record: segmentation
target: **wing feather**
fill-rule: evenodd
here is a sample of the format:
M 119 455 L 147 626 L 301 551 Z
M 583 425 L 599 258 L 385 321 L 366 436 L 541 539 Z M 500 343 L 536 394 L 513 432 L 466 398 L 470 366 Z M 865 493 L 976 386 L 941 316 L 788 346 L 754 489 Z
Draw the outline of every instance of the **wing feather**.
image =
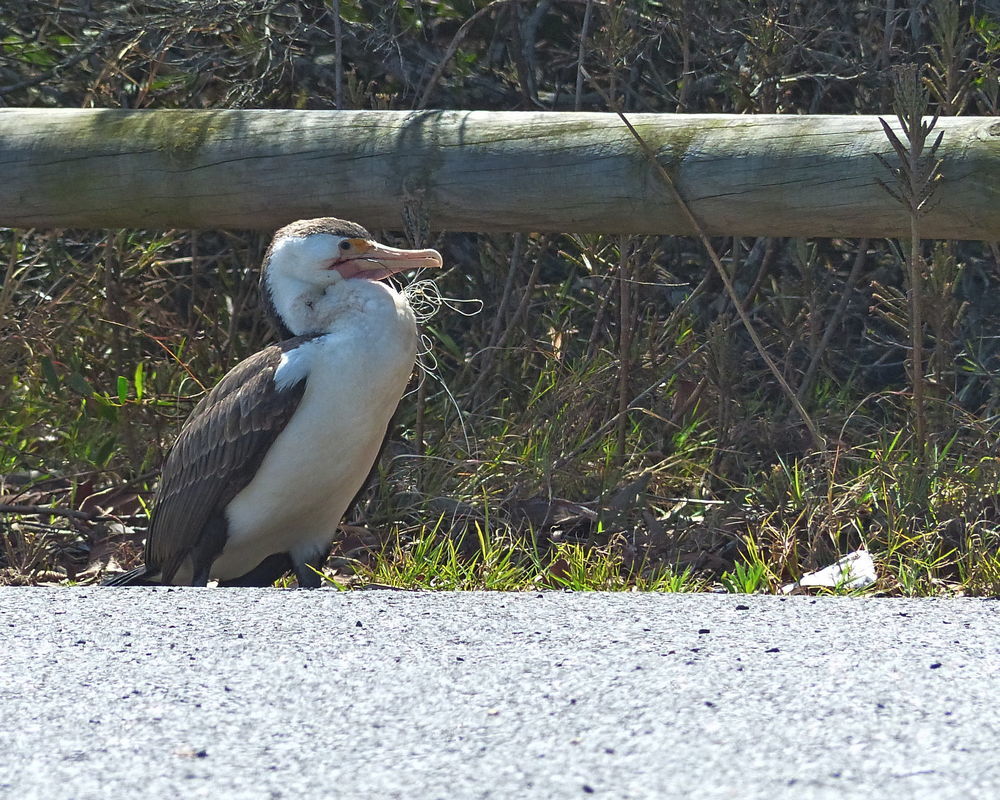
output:
M 284 353 L 312 337 L 294 338 L 264 349 L 236 365 L 198 404 L 186 421 L 163 466 L 145 549 L 145 561 L 149 574 L 159 572 L 164 583 L 170 582 L 175 572 L 201 540 L 206 524 L 216 515 L 249 483 L 275 438 L 284 428 L 297 407 L 305 388 L 305 379 L 280 389 L 275 384 L 274 375 Z

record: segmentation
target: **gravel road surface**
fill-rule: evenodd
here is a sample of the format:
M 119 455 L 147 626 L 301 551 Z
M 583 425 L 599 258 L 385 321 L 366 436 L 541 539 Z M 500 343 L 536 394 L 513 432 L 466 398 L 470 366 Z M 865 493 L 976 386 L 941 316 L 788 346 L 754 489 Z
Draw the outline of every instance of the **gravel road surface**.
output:
M 454 798 L 968 798 L 1000 798 L 1000 603 L 983 599 L 911 600 L 710 595 L 429 593 L 214 589 L 7 588 L 0 590 L 0 796 L 15 798 Z

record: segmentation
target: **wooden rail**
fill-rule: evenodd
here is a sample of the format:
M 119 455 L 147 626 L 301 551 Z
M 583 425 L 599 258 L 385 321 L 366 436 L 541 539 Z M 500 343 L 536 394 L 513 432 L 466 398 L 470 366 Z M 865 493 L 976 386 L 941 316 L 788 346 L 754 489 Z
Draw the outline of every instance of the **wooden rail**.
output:
M 400 228 L 404 205 L 425 216 L 432 229 L 479 231 L 542 231 L 687 234 L 691 232 L 628 131 L 614 114 L 581 113 L 424 111 L 153 110 L 146 111 L 0 109 L 0 225 L 23 227 L 272 228 L 297 218 L 338 214 L 377 228 Z M 895 158 L 875 116 L 679 115 L 630 114 L 629 118 L 660 156 L 707 230 L 714 234 L 792 236 L 908 236 L 908 221 L 901 207 L 878 182 L 892 179 L 874 154 Z M 1000 118 L 941 118 L 943 178 L 920 231 L 927 238 L 1000 240 Z

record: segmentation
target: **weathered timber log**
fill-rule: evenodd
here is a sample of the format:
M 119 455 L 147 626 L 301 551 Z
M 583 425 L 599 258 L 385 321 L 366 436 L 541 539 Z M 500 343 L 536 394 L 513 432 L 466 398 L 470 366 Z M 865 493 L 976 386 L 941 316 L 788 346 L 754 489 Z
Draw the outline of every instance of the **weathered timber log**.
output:
M 690 230 L 628 130 L 614 114 L 439 111 L 413 112 L 247 110 L 56 110 L 0 109 L 0 225 L 24 227 L 110 227 L 273 228 L 292 219 L 331 214 L 347 216 L 374 228 L 400 228 L 404 204 L 425 215 L 432 229 L 690 234 Z M 875 116 L 738 116 L 630 114 L 629 118 L 658 154 L 707 230 L 714 234 L 794 236 L 908 236 L 905 210 L 879 184 L 893 180 L 874 154 L 895 158 Z M 925 238 L 1000 239 L 1000 118 L 941 118 L 943 176 L 920 230 Z

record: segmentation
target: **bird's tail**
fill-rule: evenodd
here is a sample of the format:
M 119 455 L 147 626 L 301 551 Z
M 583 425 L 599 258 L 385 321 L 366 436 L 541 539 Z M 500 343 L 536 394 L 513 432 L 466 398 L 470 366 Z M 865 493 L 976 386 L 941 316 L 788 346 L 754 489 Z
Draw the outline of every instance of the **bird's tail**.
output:
M 160 585 L 160 581 L 148 579 L 148 568 L 144 565 L 135 568 L 126 572 L 114 575 L 102 582 L 103 586 L 151 586 Z

